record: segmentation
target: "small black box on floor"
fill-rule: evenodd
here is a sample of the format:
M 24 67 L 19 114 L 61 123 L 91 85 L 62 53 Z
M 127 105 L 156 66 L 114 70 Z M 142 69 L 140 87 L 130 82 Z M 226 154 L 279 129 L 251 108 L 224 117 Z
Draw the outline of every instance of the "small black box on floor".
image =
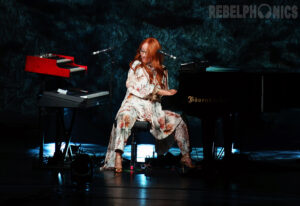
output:
M 92 181 L 93 175 L 93 164 L 91 159 L 89 155 L 85 154 L 77 154 L 73 162 L 71 164 L 71 177 L 73 182 L 81 183 L 90 182 Z

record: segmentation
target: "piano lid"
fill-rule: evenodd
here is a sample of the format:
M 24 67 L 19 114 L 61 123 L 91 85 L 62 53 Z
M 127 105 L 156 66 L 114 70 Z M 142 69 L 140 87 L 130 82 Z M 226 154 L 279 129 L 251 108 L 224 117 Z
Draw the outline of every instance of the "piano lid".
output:
M 180 72 L 189 72 L 193 73 L 204 72 L 238 72 L 241 70 L 238 68 L 232 68 L 219 66 L 215 66 L 209 65 L 208 61 L 203 60 L 201 61 L 194 61 L 183 63 L 180 66 Z
M 218 73 L 235 72 L 250 73 L 257 74 L 261 74 L 261 75 L 265 74 L 269 75 L 270 74 L 296 74 L 296 75 L 300 74 L 300 70 L 297 68 L 269 67 L 259 67 L 252 66 L 254 67 L 240 66 L 233 66 L 227 65 L 229 66 L 211 65 L 207 62 L 209 61 L 199 60 L 195 60 L 197 61 L 193 61 L 182 63 L 180 65 L 180 70 L 178 71 L 185 73 L 214 72 Z
M 29 56 L 26 57 L 25 71 L 42 74 L 57 76 L 68 78 L 69 78 L 71 74 L 76 72 L 87 71 L 87 66 L 75 64 L 74 61 L 74 57 L 68 56 L 49 53 L 48 54 Z

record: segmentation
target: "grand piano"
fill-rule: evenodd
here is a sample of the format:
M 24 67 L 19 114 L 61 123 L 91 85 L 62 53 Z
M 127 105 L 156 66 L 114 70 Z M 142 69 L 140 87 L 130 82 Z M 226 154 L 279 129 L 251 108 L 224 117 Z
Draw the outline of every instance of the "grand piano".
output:
M 179 110 L 188 115 L 194 116 L 202 119 L 203 137 L 203 151 L 204 159 L 209 161 L 215 159 L 216 155 L 214 146 L 215 130 L 215 120 L 220 117 L 223 121 L 224 153 L 224 158 L 229 160 L 232 155 L 232 139 L 235 122 L 255 116 L 265 112 L 278 112 L 281 110 L 296 107 L 300 107 L 299 95 L 300 81 L 300 73 L 294 72 L 290 73 L 281 71 L 264 71 L 256 69 L 236 68 L 226 68 L 210 66 L 206 61 L 182 63 L 179 72 L 179 83 L 178 92 L 174 96 L 162 98 L 162 109 Z M 238 121 L 236 117 L 239 117 Z
M 69 84 L 67 80 L 73 76 L 88 72 L 87 71 L 87 66 L 74 63 L 74 57 L 70 56 L 48 53 L 40 55 L 27 56 L 26 59 L 25 71 L 38 74 L 41 81 L 41 90 L 38 95 L 38 99 L 37 104 L 39 108 L 39 125 L 41 136 L 40 150 L 39 159 L 42 166 L 43 164 L 44 138 L 44 132 L 46 125 L 44 125 L 42 120 L 45 119 L 45 110 L 50 111 L 54 111 L 56 118 L 55 151 L 52 160 L 55 163 L 63 163 L 67 156 L 71 159 L 72 157 L 72 151 L 70 146 L 71 134 L 75 119 L 77 110 L 80 109 L 85 109 L 93 107 L 102 106 L 108 102 L 110 91 L 90 91 L 86 89 L 76 88 Z M 68 129 L 65 124 L 64 111 L 67 108 L 71 110 L 72 115 L 69 127 Z M 64 141 L 66 147 L 62 147 Z

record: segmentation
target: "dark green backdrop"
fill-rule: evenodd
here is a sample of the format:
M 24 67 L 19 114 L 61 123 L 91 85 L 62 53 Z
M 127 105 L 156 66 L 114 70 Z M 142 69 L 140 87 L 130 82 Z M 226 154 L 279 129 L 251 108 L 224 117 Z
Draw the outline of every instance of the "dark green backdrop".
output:
M 180 63 L 195 59 L 208 60 L 210 64 L 228 67 L 244 67 L 267 70 L 298 70 L 300 65 L 299 43 L 300 37 L 299 17 L 295 19 L 219 19 L 209 18 L 208 6 L 219 4 L 255 4 L 268 3 L 272 5 L 298 5 L 297 1 L 219 1 L 209 0 L 205 1 L 179 0 L 175 1 L 143 0 L 104 1 L 88 0 L 0 0 L 0 20 L 1 24 L 0 35 L 0 113 L 21 114 L 27 116 L 35 116 L 37 111 L 36 96 L 40 88 L 37 75 L 24 72 L 25 60 L 26 56 L 50 52 L 60 54 L 74 56 L 76 63 L 88 66 L 88 74 L 83 77 L 74 77 L 69 81 L 76 86 L 98 90 L 108 89 L 110 72 L 114 70 L 113 85 L 113 114 L 115 114 L 125 94 L 125 82 L 127 75 L 128 65 L 134 56 L 139 43 L 145 38 L 152 36 L 160 41 L 164 50 L 176 56 L 180 57 L 180 61 L 174 61 L 166 58 L 165 64 L 169 70 L 171 87 L 176 88 L 178 84 L 177 79 L 177 72 Z M 97 129 L 101 124 L 105 129 L 105 136 L 109 133 L 111 124 L 108 113 L 100 109 L 86 113 L 87 117 Z M 105 55 L 91 56 L 92 51 L 103 49 L 109 47 L 115 47 L 111 54 L 115 61 L 115 67 L 111 66 L 109 58 Z M 96 129 L 95 133 L 101 131 Z

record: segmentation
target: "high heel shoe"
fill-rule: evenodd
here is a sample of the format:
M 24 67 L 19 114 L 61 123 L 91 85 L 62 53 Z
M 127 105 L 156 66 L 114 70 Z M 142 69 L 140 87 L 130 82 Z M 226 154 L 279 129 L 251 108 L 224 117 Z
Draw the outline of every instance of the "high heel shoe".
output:
M 116 156 L 115 163 L 115 171 L 114 169 L 115 173 L 122 173 L 122 157 L 120 157 Z
M 122 168 L 115 168 L 115 173 L 122 173 Z
M 181 158 L 180 163 L 184 166 L 185 166 L 189 168 L 195 168 L 196 167 L 192 162 L 191 157 L 190 159 L 190 155 L 185 155 Z

